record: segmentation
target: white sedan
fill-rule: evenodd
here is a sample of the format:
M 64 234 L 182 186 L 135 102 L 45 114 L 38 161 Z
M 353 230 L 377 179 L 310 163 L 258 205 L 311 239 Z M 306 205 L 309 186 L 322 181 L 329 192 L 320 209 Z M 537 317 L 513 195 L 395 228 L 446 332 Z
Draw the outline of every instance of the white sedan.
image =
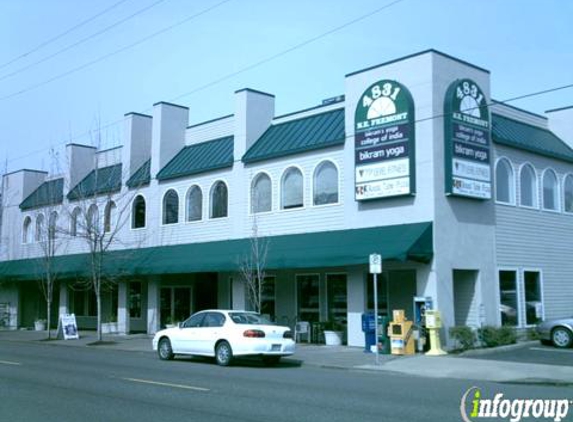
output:
M 260 356 L 266 364 L 277 364 L 281 357 L 292 355 L 295 350 L 295 343 L 290 328 L 275 325 L 255 312 L 226 310 L 206 310 L 194 314 L 184 322 L 180 323 L 178 327 L 165 329 L 156 333 L 152 341 L 153 350 L 157 350 L 160 360 L 171 360 L 177 354 L 193 355 L 215 357 L 217 364 L 224 366 L 229 365 L 235 356 Z

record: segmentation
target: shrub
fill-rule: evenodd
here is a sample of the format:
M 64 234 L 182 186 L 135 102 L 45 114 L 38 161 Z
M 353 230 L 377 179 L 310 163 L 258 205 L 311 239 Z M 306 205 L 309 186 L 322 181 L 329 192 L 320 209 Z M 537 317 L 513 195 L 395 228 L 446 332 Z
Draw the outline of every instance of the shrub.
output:
M 450 327 L 449 332 L 450 336 L 456 341 L 459 346 L 459 349 L 463 351 L 470 349 L 474 347 L 476 338 L 474 332 L 471 327 L 463 326 L 457 326 L 453 327 Z
M 498 327 L 490 326 L 486 326 L 478 329 L 478 334 L 479 338 L 483 344 L 487 347 L 494 347 L 512 344 L 515 344 L 517 340 L 517 336 L 515 331 L 513 328 L 506 326 Z

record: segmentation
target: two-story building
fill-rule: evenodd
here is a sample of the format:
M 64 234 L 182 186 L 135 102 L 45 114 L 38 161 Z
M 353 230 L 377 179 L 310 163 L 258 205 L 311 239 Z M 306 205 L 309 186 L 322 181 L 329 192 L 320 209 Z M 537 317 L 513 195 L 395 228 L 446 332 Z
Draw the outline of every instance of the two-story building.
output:
M 263 263 L 267 279 L 262 294 L 262 310 L 280 323 L 337 320 L 346 324 L 347 345 L 362 346 L 361 314 L 374 308 L 372 277 L 368 272 L 369 253 L 381 253 L 384 267 L 378 285 L 378 308 L 383 315 L 402 308 L 413 319 L 413 297 L 428 297 L 442 313 L 445 327 L 495 325 L 531 326 L 541 319 L 570 315 L 573 301 L 573 107 L 548 111 L 546 117 L 491 100 L 489 71 L 434 50 L 430 50 L 346 75 L 344 93 L 315 107 L 275 117 L 275 96 L 247 88 L 234 92 L 235 113 L 189 127 L 189 108 L 164 102 L 155 103 L 152 114 L 126 113 L 123 146 L 105 152 L 86 145 L 67 144 L 64 174 L 54 175 L 30 169 L 5 174 L 0 257 L 0 303 L 9 315 L 5 321 L 11 327 L 27 327 L 47 312 L 39 284 L 50 250 L 57 282 L 52 314 L 74 313 L 81 328 L 95 328 L 96 296 L 86 286 L 93 268 L 93 250 L 84 234 L 93 227 L 100 228 L 106 247 L 101 259 L 104 319 L 117 319 L 121 332 L 154 332 L 165 324 L 186 318 L 191 312 L 208 308 L 250 308 L 241 268 L 256 241 L 265 246 Z

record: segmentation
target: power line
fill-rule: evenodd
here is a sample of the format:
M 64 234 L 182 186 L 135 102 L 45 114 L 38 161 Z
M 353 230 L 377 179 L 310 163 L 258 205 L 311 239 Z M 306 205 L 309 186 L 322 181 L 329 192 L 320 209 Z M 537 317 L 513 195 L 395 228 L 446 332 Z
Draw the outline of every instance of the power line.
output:
M 129 0 L 121 0 L 116 3 L 98 13 L 83 21 L 77 24 L 63 32 L 59 34 L 54 37 L 47 40 L 28 51 L 23 53 L 7 62 L 0 65 L 0 69 L 1 69 L 35 52 L 59 39 L 90 22 L 94 20 L 115 8 Z
M 37 65 L 45 62 L 84 43 L 110 30 L 143 13 L 165 1 L 166 0 L 159 0 L 154 3 L 141 9 L 134 13 L 92 34 L 64 48 L 37 61 L 15 70 L 0 77 L 0 81 L 1 81 L 19 74 Z
M 155 37 L 171 30 L 215 9 L 233 0 L 224 0 L 216 4 L 186 18 L 176 23 L 151 34 L 133 43 L 86 63 L 49 79 L 3 97 L 0 97 L 0 101 L 4 101 L 28 92 L 57 80 L 61 79 L 69 75 L 77 72 L 109 58 L 130 49 L 143 43 Z

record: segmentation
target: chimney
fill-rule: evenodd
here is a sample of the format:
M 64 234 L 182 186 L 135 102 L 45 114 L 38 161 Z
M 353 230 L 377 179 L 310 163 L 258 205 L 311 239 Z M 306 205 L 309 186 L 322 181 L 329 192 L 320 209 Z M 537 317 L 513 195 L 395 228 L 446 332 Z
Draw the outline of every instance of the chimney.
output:
M 274 116 L 275 100 L 274 95 L 246 88 L 235 92 L 235 109 L 234 156 L 235 160 L 240 160 L 246 152 L 263 133 L 269 127 Z
M 127 178 L 131 177 L 151 156 L 152 132 L 152 116 L 132 112 L 125 114 L 124 133 L 124 141 L 122 151 L 122 157 L 123 171 L 127 176 Z
M 154 103 L 153 115 L 151 149 L 151 178 L 155 177 L 162 168 L 185 146 L 185 134 L 188 123 L 189 115 L 189 109 L 186 107 L 165 102 Z
M 48 174 L 47 172 L 35 170 L 24 169 L 10 173 L 4 175 L 2 180 L 3 186 L 3 192 L 4 197 L 1 204 L 6 207 L 17 207 L 33 192 L 44 182 Z
M 573 105 L 568 107 L 566 107 L 549 110 L 545 112 L 548 117 L 549 128 L 571 148 L 573 148 Z
M 66 145 L 66 150 L 68 169 L 68 174 L 66 178 L 69 185 L 64 187 L 64 196 L 71 190 L 94 169 L 95 157 L 97 151 L 96 147 L 71 143 L 71 144 Z

